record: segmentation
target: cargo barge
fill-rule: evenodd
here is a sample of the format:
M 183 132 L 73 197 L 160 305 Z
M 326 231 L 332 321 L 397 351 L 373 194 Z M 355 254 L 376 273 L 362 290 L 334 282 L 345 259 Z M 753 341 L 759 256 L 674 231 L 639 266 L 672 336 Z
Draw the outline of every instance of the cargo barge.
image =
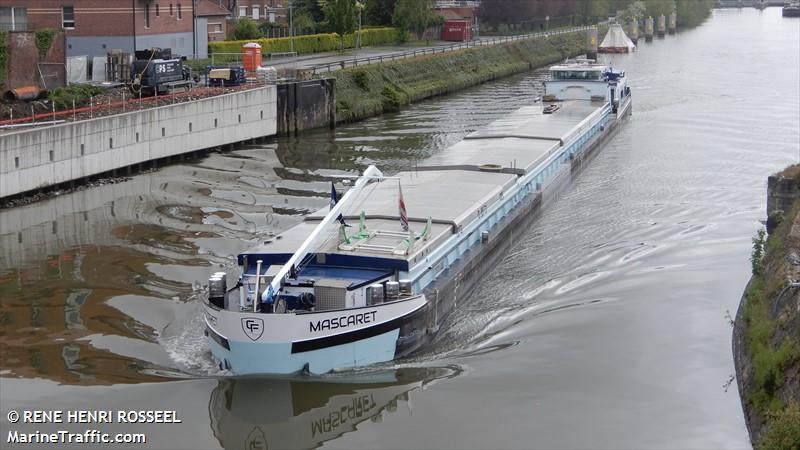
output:
M 495 264 L 575 166 L 606 139 L 631 111 L 631 92 L 624 72 L 587 60 L 572 60 L 550 68 L 551 80 L 546 82 L 544 100 L 520 109 L 476 132 L 412 170 L 385 177 L 376 166 L 369 166 L 340 199 L 332 183 L 331 205 L 306 217 L 302 223 L 237 256 L 239 274 L 215 273 L 209 280 L 209 293 L 204 312 L 209 348 L 221 367 L 236 374 L 309 372 L 315 374 L 383 362 L 405 356 L 423 347 L 436 333 L 441 322 Z

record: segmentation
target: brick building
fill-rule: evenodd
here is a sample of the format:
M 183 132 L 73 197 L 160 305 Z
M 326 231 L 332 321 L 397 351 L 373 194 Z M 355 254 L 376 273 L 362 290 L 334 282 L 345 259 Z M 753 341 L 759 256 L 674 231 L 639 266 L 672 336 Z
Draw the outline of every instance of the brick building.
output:
M 129 52 L 153 47 L 172 48 L 174 53 L 189 56 L 195 54 L 197 45 L 194 18 L 194 0 L 0 0 L 0 30 L 19 31 L 33 31 L 43 28 L 51 28 L 65 31 L 67 56 L 104 56 L 113 48 Z
M 225 40 L 228 33 L 228 27 L 227 22 L 231 17 L 231 13 L 225 6 L 226 2 L 219 0 L 197 0 L 195 8 L 195 13 L 197 20 L 197 24 L 196 28 L 198 33 L 202 32 L 201 28 L 205 29 L 207 34 L 207 41 L 212 42 Z M 201 48 L 197 53 L 202 53 Z
M 232 9 L 234 18 L 248 17 L 254 20 L 276 23 L 285 23 L 288 21 L 289 5 L 289 0 L 236 0 L 235 4 Z

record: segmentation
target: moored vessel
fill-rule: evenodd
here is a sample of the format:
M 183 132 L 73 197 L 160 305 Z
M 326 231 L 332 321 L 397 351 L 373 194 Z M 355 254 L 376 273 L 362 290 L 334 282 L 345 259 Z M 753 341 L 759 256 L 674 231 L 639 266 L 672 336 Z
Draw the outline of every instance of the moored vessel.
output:
M 215 273 L 209 281 L 209 296 L 205 304 L 206 331 L 212 353 L 221 366 L 237 374 L 310 372 L 319 373 L 382 362 L 410 354 L 428 342 L 459 299 L 472 290 L 477 280 L 488 272 L 530 222 L 550 194 L 593 149 L 599 146 L 631 111 L 631 92 L 624 72 L 589 60 L 572 60 L 550 68 L 551 80 L 546 83 L 543 102 L 524 107 L 474 133 L 410 171 L 385 176 L 377 167 L 369 166 L 340 198 L 332 182 L 331 205 L 306 217 L 300 224 L 238 255 L 239 274 Z

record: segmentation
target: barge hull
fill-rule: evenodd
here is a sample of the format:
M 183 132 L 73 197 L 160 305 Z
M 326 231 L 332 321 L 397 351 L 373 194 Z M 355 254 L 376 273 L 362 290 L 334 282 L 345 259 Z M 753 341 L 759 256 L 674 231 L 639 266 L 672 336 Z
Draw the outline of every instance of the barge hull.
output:
M 467 252 L 465 256 L 449 269 L 450 276 L 443 276 L 426 288 L 424 292 L 428 301 L 425 307 L 424 315 L 420 314 L 410 325 L 413 336 L 401 334 L 399 342 L 413 338 L 414 345 L 398 346 L 395 358 L 407 356 L 432 341 L 442 324 L 457 306 L 459 301 L 469 300 L 480 280 L 491 272 L 519 239 L 525 234 L 547 206 L 556 200 L 559 194 L 582 169 L 589 160 L 610 141 L 623 121 L 631 115 L 632 102 L 629 98 L 620 108 L 619 113 L 607 123 L 605 130 L 588 143 L 582 152 L 562 167 L 560 171 L 543 190 L 532 193 L 516 211 L 513 215 L 506 216 L 500 224 L 498 233 L 476 251 Z

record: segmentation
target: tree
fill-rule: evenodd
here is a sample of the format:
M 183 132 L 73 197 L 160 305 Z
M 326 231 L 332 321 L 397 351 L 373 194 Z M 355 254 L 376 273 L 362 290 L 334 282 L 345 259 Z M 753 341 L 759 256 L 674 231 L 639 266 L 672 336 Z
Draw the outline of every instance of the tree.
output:
M 315 22 L 321 22 L 324 20 L 325 16 L 324 12 L 319 0 L 284 0 L 288 3 L 292 3 L 295 16 L 304 13 L 308 14 Z
M 234 25 L 234 39 L 239 40 L 257 39 L 261 36 L 257 22 L 249 18 L 245 17 L 237 20 Z
M 392 12 L 394 11 L 397 0 L 365 0 L 364 20 L 365 24 L 372 25 L 388 26 L 392 24 Z
M 417 38 L 421 38 L 427 28 L 432 24 L 433 20 L 432 4 L 430 0 L 401 0 L 396 2 L 392 18 L 392 23 L 400 30 L 400 40 L 406 40 L 408 31 L 415 34 Z
M 354 0 L 327 0 L 323 8 L 324 14 L 330 28 L 339 35 L 341 44 L 339 49 L 343 50 L 344 42 L 344 34 L 353 32 L 357 24 L 357 10 Z

